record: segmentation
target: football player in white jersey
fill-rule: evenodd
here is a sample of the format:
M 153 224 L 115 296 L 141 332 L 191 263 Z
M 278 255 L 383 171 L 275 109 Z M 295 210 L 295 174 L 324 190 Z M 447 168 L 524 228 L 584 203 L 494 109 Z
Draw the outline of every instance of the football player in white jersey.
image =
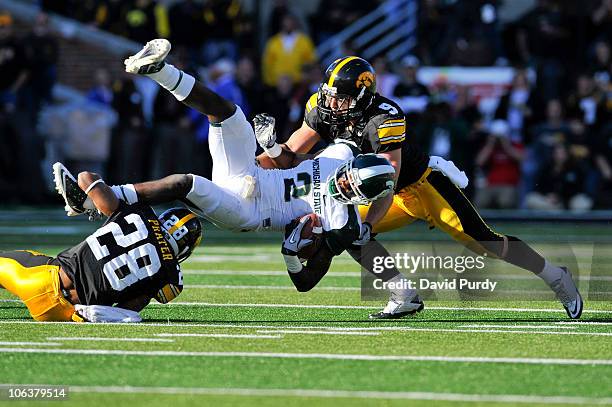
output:
M 223 229 L 237 231 L 286 230 L 286 237 L 282 251 L 292 280 L 300 292 L 314 287 L 327 271 L 334 255 L 339 254 L 361 237 L 361 220 L 356 205 L 371 202 L 393 191 L 395 170 L 385 158 L 372 154 L 354 156 L 351 143 L 338 143 L 326 149 L 314 159 L 301 162 L 294 168 L 283 170 L 265 170 L 255 164 L 256 140 L 255 135 L 240 108 L 208 89 L 188 74 L 165 62 L 171 44 L 162 38 L 147 43 L 142 50 L 125 61 L 126 72 L 146 75 L 172 93 L 178 100 L 208 116 L 210 123 L 209 146 L 213 162 L 212 181 L 197 175 L 173 175 L 160 180 L 112 187 L 116 194 L 130 204 L 137 202 L 156 204 L 178 199 L 186 203 L 190 209 Z M 321 222 L 324 240 L 316 256 L 304 266 L 297 256 L 298 251 L 310 243 L 309 239 L 295 239 L 288 236 L 299 236 L 306 221 L 291 223 L 295 219 L 311 213 L 317 214 Z M 69 210 L 75 213 L 84 212 L 85 197 L 70 195 L 70 174 L 55 174 L 64 184 L 61 188 Z M 424 307 L 417 297 L 414 302 L 406 305 L 406 313 L 412 313 Z M 398 274 L 396 270 L 381 278 L 397 278 Z M 289 223 L 296 231 L 284 229 Z

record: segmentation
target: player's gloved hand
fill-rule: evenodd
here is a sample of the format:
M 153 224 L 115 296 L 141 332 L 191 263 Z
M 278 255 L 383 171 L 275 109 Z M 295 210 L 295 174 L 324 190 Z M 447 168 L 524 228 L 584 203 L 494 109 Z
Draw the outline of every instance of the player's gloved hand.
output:
M 360 237 L 359 239 L 354 241 L 353 244 L 356 245 L 361 246 L 365 245 L 371 240 L 372 236 L 372 225 L 368 222 L 363 222 L 361 226 L 361 230 Z
M 300 250 L 313 242 L 313 239 L 302 239 L 301 234 L 303 229 L 311 220 L 308 216 L 304 216 L 298 221 L 296 220 L 287 225 L 285 229 L 285 239 L 282 246 L 281 253 L 290 256 L 297 256 L 297 254 Z
M 275 119 L 274 117 L 266 113 L 260 113 L 254 117 L 253 121 L 254 125 L 255 135 L 258 143 L 270 157 L 274 158 L 281 154 L 281 147 L 276 142 Z

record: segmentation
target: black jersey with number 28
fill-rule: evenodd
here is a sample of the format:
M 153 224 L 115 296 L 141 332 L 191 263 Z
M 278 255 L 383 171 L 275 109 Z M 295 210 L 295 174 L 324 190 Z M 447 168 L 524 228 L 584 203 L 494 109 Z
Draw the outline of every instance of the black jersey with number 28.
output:
M 88 305 L 111 305 L 130 300 L 145 294 L 153 297 L 168 284 L 178 296 L 183 284 L 180 267 L 169 244 L 165 239 L 158 219 L 151 207 L 140 204 L 128 205 L 121 201 L 119 207 L 100 228 L 80 244 L 62 252 L 57 256 L 57 260 L 74 282 L 81 303 Z

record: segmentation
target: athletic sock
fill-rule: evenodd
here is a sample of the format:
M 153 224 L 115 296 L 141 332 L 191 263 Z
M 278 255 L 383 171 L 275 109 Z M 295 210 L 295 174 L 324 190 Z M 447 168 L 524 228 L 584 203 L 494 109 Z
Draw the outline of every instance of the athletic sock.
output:
M 562 276 L 564 272 L 562 268 L 558 266 L 554 265 L 547 260 L 545 260 L 544 267 L 541 272 L 536 275 L 543 280 L 550 286 L 554 282 L 559 280 Z

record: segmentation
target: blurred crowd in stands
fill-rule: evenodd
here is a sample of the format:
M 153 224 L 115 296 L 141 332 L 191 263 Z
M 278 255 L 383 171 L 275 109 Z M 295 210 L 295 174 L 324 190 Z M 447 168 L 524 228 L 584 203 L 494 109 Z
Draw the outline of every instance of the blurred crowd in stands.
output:
M 380 5 L 383 1 L 351 0 L 320 1 L 318 9 L 309 17 L 294 11 L 290 1 L 274 0 L 266 26 L 258 25 L 258 12 L 246 13 L 239 0 L 182 0 L 169 2 L 150 0 L 39 0 L 43 13 L 24 35 L 15 35 L 13 18 L 7 13 L 0 13 L 0 192 L 5 203 L 41 203 L 50 161 L 63 158 L 75 171 L 86 168 L 101 172 L 109 183 L 133 182 L 185 171 L 210 175 L 211 161 L 207 147 L 208 125 L 206 118 L 176 101 L 147 79 L 127 75 L 115 76 L 104 66 L 93 67 L 85 101 L 74 105 L 56 105 L 52 100 L 61 36 L 49 32 L 47 14 L 56 13 L 140 43 L 162 36 L 173 42 L 172 64 L 193 73 L 217 92 L 241 106 L 249 117 L 264 111 L 276 116 L 278 137 L 283 142 L 301 125 L 306 101 L 317 90 L 325 68 L 318 58 L 316 46 Z M 504 25 L 498 17 L 503 0 L 419 0 L 418 9 L 417 45 L 412 54 L 392 63 L 382 55 L 371 61 L 377 72 L 378 92 L 397 101 L 406 113 L 408 132 L 428 153 L 451 159 L 470 176 L 471 182 L 466 192 L 480 208 L 575 209 L 612 208 L 612 0 L 588 0 L 582 1 L 538 0 L 535 7 Z M 514 79 L 492 108 L 484 109 L 471 88 L 439 81 L 425 85 L 418 80 L 418 73 L 422 66 L 482 66 L 514 68 Z M 341 53 L 359 54 L 349 41 Z

